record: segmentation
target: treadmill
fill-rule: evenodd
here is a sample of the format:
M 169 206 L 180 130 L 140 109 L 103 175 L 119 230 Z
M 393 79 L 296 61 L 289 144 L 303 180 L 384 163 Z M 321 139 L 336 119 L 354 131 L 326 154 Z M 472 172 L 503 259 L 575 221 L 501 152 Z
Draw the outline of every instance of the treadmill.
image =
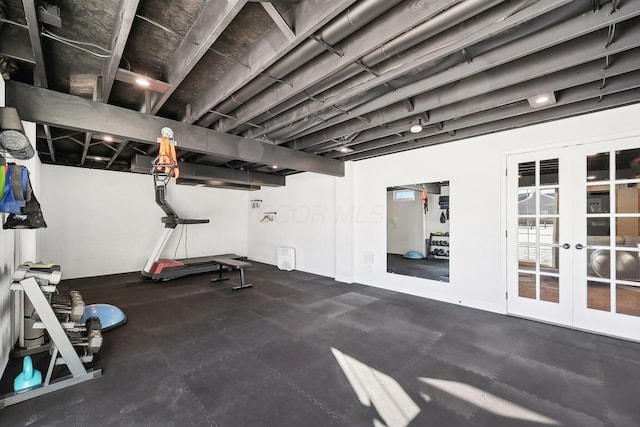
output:
M 154 178 L 155 200 L 166 215 L 160 219 L 165 225 L 165 230 L 156 244 L 141 273 L 143 277 L 157 281 L 160 280 L 165 281 L 194 274 L 218 271 L 223 267 L 213 259 L 218 257 L 239 258 L 239 256 L 231 254 L 180 259 L 169 259 L 160 257 L 167 243 L 178 225 L 199 224 L 210 223 L 209 219 L 189 219 L 181 218 L 169 204 L 166 199 L 167 190 L 166 186 L 174 174 L 174 169 L 178 166 L 174 160 L 172 164 L 161 163 L 159 155 L 153 162 L 151 172 Z M 174 137 L 171 130 L 171 139 Z

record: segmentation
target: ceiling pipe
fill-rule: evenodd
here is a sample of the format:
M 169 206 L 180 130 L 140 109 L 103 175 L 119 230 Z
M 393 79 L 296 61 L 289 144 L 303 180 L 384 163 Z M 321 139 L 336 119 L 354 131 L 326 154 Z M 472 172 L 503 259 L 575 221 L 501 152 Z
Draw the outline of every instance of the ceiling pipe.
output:
M 415 108 L 420 111 L 428 111 L 432 103 L 425 100 L 431 97 L 425 93 L 470 76 L 472 72 L 485 71 L 499 66 L 514 67 L 505 64 L 521 59 L 527 51 L 529 56 L 540 50 L 539 46 L 554 46 L 546 48 L 546 55 L 563 51 L 566 59 L 577 51 L 566 42 L 573 40 L 572 44 L 583 43 L 575 40 L 576 35 L 589 35 L 580 38 L 584 40 L 600 37 L 595 33 L 605 31 L 607 23 L 629 21 L 621 35 L 612 46 L 618 46 L 623 38 L 628 41 L 627 34 L 634 31 L 632 18 L 638 13 L 631 3 L 627 8 L 615 14 L 610 14 L 606 11 L 587 14 L 574 18 L 560 26 L 553 27 L 532 35 L 530 39 L 519 40 L 510 45 L 491 50 L 483 55 L 471 64 L 463 63 L 449 69 L 444 73 L 440 73 L 401 88 L 351 111 L 351 115 L 342 115 L 321 124 L 308 135 L 291 143 L 298 149 L 305 149 L 353 132 L 371 128 L 412 115 L 406 109 L 395 105 L 405 97 L 413 97 Z M 366 115 L 371 122 L 366 125 L 350 118 Z M 330 128 L 323 132 L 318 132 L 318 128 Z M 525 46 L 535 43 L 530 50 Z M 496 76 L 494 71 L 485 76 Z M 636 47 L 631 43 L 626 48 Z M 344 125 L 337 126 L 340 122 Z M 564 43 L 564 47 L 559 45 Z
M 361 58 L 361 63 L 367 67 L 372 67 L 416 45 L 441 32 L 458 24 L 463 21 L 503 2 L 503 0 L 467 0 L 450 8 L 399 36 Z M 306 91 L 309 95 L 314 96 L 356 75 L 363 73 L 363 68 L 354 62 Z M 255 123 L 260 123 L 294 107 L 308 99 L 304 94 L 300 94 L 269 110 L 269 114 L 264 113 L 251 121 Z M 282 126 L 249 129 L 246 134 L 249 138 L 259 137 Z
M 318 112 L 318 106 L 310 106 L 310 102 L 286 114 L 285 118 L 276 117 L 263 124 L 264 128 L 248 130 L 243 136 L 250 138 L 254 138 L 275 130 L 279 127 L 290 125 L 293 131 L 268 133 L 268 138 L 285 142 L 295 138 L 299 138 L 323 128 L 322 123 L 334 117 L 338 116 L 380 96 L 392 91 L 390 87 L 381 85 L 348 99 L 334 104 L 339 108 L 324 108 Z M 499 34 L 470 46 L 466 50 L 472 58 L 513 41 L 527 36 L 591 10 L 591 5 L 588 0 L 572 2 L 557 9 L 552 13 L 543 15 L 525 24 Z M 465 56 L 459 51 L 437 61 L 431 61 L 426 65 L 416 67 L 410 76 L 398 77 L 387 82 L 392 87 L 397 89 L 448 69 L 458 64 L 466 61 Z M 323 100 L 340 98 L 340 94 L 361 84 L 362 80 L 370 78 L 365 76 L 353 81 L 344 83 L 319 96 Z M 402 58 L 394 58 L 382 64 L 382 68 L 387 70 L 395 68 L 402 64 Z M 301 120 L 297 123 L 293 121 L 293 117 L 300 116 L 304 110 L 314 114 L 311 119 Z M 272 109 L 270 113 L 275 114 L 277 109 Z
M 348 10 L 329 24 L 318 33 L 317 37 L 329 45 L 336 44 L 402 1 L 400 0 L 365 0 L 348 9 Z M 313 39 L 309 39 L 302 43 L 293 51 L 268 69 L 266 73 L 273 78 L 280 79 L 305 64 L 325 51 L 325 47 Z M 236 92 L 226 100 L 216 106 L 215 110 L 227 115 L 240 105 L 274 84 L 275 80 L 264 77 L 255 79 Z M 211 113 L 202 117 L 197 123 L 198 125 L 209 126 L 219 119 L 218 115 Z

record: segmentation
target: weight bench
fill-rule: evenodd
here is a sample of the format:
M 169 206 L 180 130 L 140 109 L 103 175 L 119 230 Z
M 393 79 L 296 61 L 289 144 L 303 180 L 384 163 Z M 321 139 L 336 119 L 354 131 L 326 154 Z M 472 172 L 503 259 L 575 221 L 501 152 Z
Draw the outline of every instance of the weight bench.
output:
M 246 284 L 244 276 L 244 268 L 252 265 L 247 262 L 231 258 L 219 257 L 215 257 L 211 260 L 220 266 L 219 271 L 219 276 L 211 280 L 212 283 L 227 280 L 230 278 L 228 277 L 222 277 L 223 267 L 228 267 L 233 270 L 240 270 L 240 285 L 232 288 L 233 291 L 252 287 L 252 284 Z

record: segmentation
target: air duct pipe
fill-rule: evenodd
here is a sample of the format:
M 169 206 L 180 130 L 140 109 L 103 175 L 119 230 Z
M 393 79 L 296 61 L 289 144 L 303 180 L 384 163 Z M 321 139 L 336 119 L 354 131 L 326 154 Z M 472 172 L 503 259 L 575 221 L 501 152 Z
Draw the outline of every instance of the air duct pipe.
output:
M 344 13 L 322 29 L 316 34 L 318 38 L 330 45 L 336 44 L 402 1 L 400 0 L 364 0 L 350 8 Z M 325 51 L 325 47 L 313 39 L 308 39 L 302 43 L 292 52 L 279 61 L 267 70 L 268 75 L 277 79 L 281 79 Z M 275 80 L 267 78 L 256 78 L 236 92 L 230 97 L 216 106 L 215 110 L 225 114 L 229 113 L 242 104 L 275 83 Z M 220 118 L 211 112 L 199 120 L 198 124 L 209 126 Z
M 541 16 L 525 24 L 470 46 L 466 49 L 472 58 L 517 39 L 533 34 L 559 22 L 561 22 L 586 12 L 591 9 L 591 3 L 586 0 L 572 2 L 559 8 L 550 15 Z M 252 138 L 271 132 L 269 136 L 279 140 L 288 141 L 296 137 L 301 137 L 314 131 L 320 120 L 301 120 L 297 122 L 276 117 L 264 123 L 264 128 L 248 130 L 244 136 Z M 416 68 L 410 76 L 396 78 L 388 82 L 396 89 L 441 72 L 466 60 L 462 54 L 458 52 L 428 65 Z M 349 111 L 388 92 L 390 89 L 379 87 L 354 97 L 338 105 L 341 110 Z M 315 112 L 315 116 L 323 120 L 328 120 L 341 114 L 337 109 L 327 108 L 319 112 Z M 345 90 L 345 87 L 336 87 L 330 93 L 322 95 L 329 98 Z M 274 132 L 285 126 L 291 129 L 291 132 Z M 455 6 L 439 16 L 452 12 L 459 7 Z M 295 117 L 300 115 L 293 112 L 287 116 Z M 391 63 L 384 67 L 390 69 L 395 66 Z M 271 113 L 276 114 L 272 108 Z M 357 85 L 358 81 L 351 84 Z M 389 62 L 397 62 L 396 59 Z

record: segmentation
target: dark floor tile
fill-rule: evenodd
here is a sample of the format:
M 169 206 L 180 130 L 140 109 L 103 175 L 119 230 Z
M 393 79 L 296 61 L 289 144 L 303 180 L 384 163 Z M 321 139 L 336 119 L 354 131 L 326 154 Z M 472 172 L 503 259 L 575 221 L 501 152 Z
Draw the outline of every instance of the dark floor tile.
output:
M 293 334 L 298 334 L 303 333 L 316 326 L 325 320 L 325 318 L 321 317 L 314 313 L 305 309 L 299 308 L 294 308 L 294 309 L 266 318 L 269 322 L 275 323 Z
M 512 356 L 504 363 L 504 367 L 496 379 L 501 382 L 531 395 L 554 402 L 562 406 L 598 419 L 604 419 L 604 405 L 605 391 L 602 381 L 544 364 L 540 362 L 516 356 Z
M 254 305 L 251 307 L 251 311 L 256 314 L 266 317 L 275 315 L 283 313 L 287 311 L 295 308 L 296 307 L 292 304 L 280 299 L 269 299 Z
M 355 306 L 363 306 L 374 302 L 379 300 L 379 298 L 367 295 L 360 292 L 351 291 L 332 298 L 334 301 Z
M 607 355 L 603 355 L 603 365 L 604 389 L 603 397 L 609 425 L 614 426 L 640 426 L 640 408 L 638 404 L 638 393 L 640 382 L 640 370 L 637 364 L 629 361 L 625 358 L 617 358 L 608 353 Z M 621 343 L 621 348 L 629 348 L 625 343 Z M 636 357 L 640 354 L 637 352 Z M 610 348 L 607 350 L 614 350 Z
M 306 309 L 310 311 L 326 317 L 334 317 L 347 312 L 354 309 L 354 306 L 338 302 L 334 300 L 323 300 L 308 305 Z
M 598 380 L 602 379 L 602 375 L 598 353 L 557 342 L 544 340 L 532 337 L 530 338 L 523 338 L 514 342 L 512 349 L 512 353 L 524 358 L 537 361 L 548 365 L 569 371 Z
M 267 344 L 254 350 L 253 354 L 265 363 L 281 374 L 284 375 L 306 367 L 314 361 L 330 353 L 330 349 L 324 348 L 308 341 L 297 337 L 287 337 Z
M 573 426 L 580 427 L 605 427 L 603 420 L 569 408 L 550 398 L 539 397 L 500 382 L 495 382 L 481 403 L 481 408 L 476 414 L 472 421 L 479 426 L 514 427 L 538 427 L 544 425 Z
M 312 399 L 318 401 L 332 413 L 343 415 L 349 411 L 358 401 L 358 396 L 354 390 L 354 386 L 349 381 L 340 365 L 337 361 L 333 354 L 329 354 L 309 364 L 305 368 L 292 372 L 285 372 L 283 375 Z
M 269 322 L 262 318 L 253 320 L 237 325 L 228 326 L 220 332 L 224 336 L 246 349 L 258 347 L 274 341 L 292 336 L 288 331 L 273 322 Z
M 267 383 L 262 383 L 260 387 L 246 390 L 245 394 L 239 398 L 231 401 L 220 410 L 214 411 L 213 416 L 218 427 L 234 427 L 241 426 L 245 427 L 284 426 L 330 426 L 338 419 L 332 414 L 328 413 L 320 406 L 306 397 L 298 390 L 292 387 L 281 378 Z
M 367 333 L 365 330 L 359 328 L 348 322 L 336 319 L 329 319 L 312 328 L 303 335 L 305 339 L 321 347 L 331 348 L 340 346 L 357 338 Z
M 494 378 L 502 369 L 509 354 L 499 350 L 477 345 L 473 345 L 466 342 L 463 337 L 460 337 L 453 334 L 446 333 L 446 335 L 432 345 L 428 352 L 429 355 L 439 359 L 458 366 L 489 378 Z

